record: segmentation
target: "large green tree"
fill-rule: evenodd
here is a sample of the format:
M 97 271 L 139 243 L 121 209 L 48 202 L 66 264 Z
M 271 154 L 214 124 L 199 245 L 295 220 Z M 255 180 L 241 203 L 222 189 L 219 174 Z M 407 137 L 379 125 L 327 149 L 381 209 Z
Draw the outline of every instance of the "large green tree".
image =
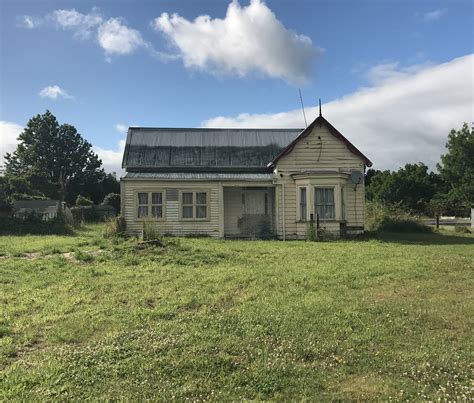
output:
M 429 202 L 436 192 L 438 179 L 437 175 L 427 171 L 428 167 L 422 163 L 416 164 L 407 164 L 402 168 L 397 171 L 392 172 L 388 170 L 375 172 L 371 177 L 367 192 L 371 199 L 387 204 L 394 205 L 400 205 L 407 209 L 417 213 L 425 213 L 429 211 Z
M 468 124 L 465 122 L 461 129 L 457 131 L 453 129 L 448 137 L 448 141 L 446 145 L 447 153 L 441 156 L 441 162 L 438 167 L 440 175 L 447 187 L 447 194 L 451 203 L 455 205 L 467 208 L 474 205 L 474 131 L 469 129 Z
M 26 127 L 19 136 L 19 143 L 14 153 L 5 155 L 6 165 L 6 179 L 13 183 L 19 178 L 29 186 L 30 192 L 42 194 L 48 197 L 64 200 L 67 196 L 69 185 L 73 182 L 99 182 L 104 179 L 105 173 L 101 166 L 101 161 L 93 150 L 92 145 L 79 134 L 74 126 L 67 124 L 59 124 L 55 116 L 48 110 L 42 115 L 38 114 L 29 120 Z

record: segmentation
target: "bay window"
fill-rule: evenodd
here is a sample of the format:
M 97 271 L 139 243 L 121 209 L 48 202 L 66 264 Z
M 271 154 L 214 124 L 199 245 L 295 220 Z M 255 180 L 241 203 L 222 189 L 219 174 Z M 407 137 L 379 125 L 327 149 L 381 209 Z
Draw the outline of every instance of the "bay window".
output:
M 314 198 L 314 208 L 315 214 L 319 214 L 319 218 L 323 220 L 328 220 L 335 219 L 335 210 L 334 191 L 334 187 L 315 187 Z

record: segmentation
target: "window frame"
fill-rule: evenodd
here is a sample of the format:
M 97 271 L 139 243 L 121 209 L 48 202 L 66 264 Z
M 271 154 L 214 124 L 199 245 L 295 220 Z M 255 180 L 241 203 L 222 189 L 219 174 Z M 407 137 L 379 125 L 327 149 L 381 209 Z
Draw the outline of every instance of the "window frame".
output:
M 317 200 L 316 195 L 316 190 L 319 189 L 325 189 L 332 190 L 333 194 L 333 198 L 332 196 L 333 202 L 332 204 L 333 208 L 333 216 L 329 218 L 324 218 L 320 216 L 319 219 L 321 221 L 336 221 L 337 219 L 337 210 L 336 205 L 337 207 L 336 199 L 337 201 L 336 194 L 336 186 L 326 185 L 315 185 L 317 186 L 313 186 L 313 203 L 314 219 L 316 220 L 318 212 L 317 208 L 318 206 L 316 203 Z M 330 204 L 324 204 L 325 207 L 329 205 Z
M 298 186 L 297 189 L 297 202 L 298 200 L 297 209 L 297 216 L 300 222 L 306 222 L 309 220 L 308 215 L 309 210 L 308 207 L 308 187 L 306 186 Z M 306 215 L 302 217 L 302 205 L 301 192 L 304 188 L 305 192 L 305 207 Z
M 135 219 L 139 221 L 151 220 L 156 221 L 166 221 L 166 202 L 165 204 L 166 196 L 166 189 L 157 189 L 155 190 L 139 190 L 135 191 Z M 140 206 L 145 206 L 145 204 L 139 204 L 138 194 L 147 193 L 147 215 L 144 217 L 139 217 L 138 212 Z M 162 210 L 162 217 L 153 217 L 152 215 L 153 207 L 157 206 L 161 206 Z M 152 194 L 161 192 L 161 204 L 156 204 L 158 203 L 153 204 L 153 198 Z
M 179 190 L 179 219 L 182 221 L 210 221 L 209 212 L 209 205 L 210 201 L 209 196 L 210 192 L 207 190 L 198 190 L 191 189 L 187 190 Z M 192 217 L 183 217 L 183 207 L 192 205 Z M 197 217 L 197 208 L 202 206 L 206 206 L 206 217 L 200 218 Z M 190 193 L 192 194 L 192 204 L 183 204 L 183 194 Z M 197 203 L 197 193 L 204 193 L 206 196 L 206 204 Z

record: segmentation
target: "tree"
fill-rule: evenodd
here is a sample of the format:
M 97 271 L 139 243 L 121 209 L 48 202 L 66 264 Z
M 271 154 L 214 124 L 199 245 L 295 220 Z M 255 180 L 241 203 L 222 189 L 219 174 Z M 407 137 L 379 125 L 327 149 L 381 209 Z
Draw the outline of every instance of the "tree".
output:
M 378 172 L 371 177 L 370 184 L 367 192 L 373 200 L 392 205 L 400 205 L 407 209 L 417 213 L 426 213 L 428 210 L 428 204 L 436 191 L 436 184 L 438 181 L 436 174 L 428 173 L 428 167 L 422 163 L 416 164 L 407 164 L 402 168 L 397 171 L 392 172 L 388 170 Z
M 116 173 L 108 173 L 99 181 L 94 178 L 88 178 L 86 177 L 76 178 L 71 181 L 68 188 L 68 193 L 65 200 L 70 204 L 74 204 L 76 199 L 79 194 L 88 198 L 96 204 L 101 203 L 106 195 L 110 193 L 120 193 L 120 184 L 116 177 Z
M 449 198 L 452 204 L 468 208 L 472 206 L 474 202 L 474 131 L 469 129 L 467 123 L 464 123 L 461 129 L 457 131 L 453 129 L 448 136 L 448 142 L 446 143 L 447 153 L 441 156 L 441 163 L 437 167 L 441 177 L 448 187 L 447 192 Z
M 432 198 L 429 203 L 429 210 L 431 214 L 435 217 L 436 223 L 436 229 L 439 229 L 440 216 L 451 208 L 450 201 L 447 194 L 443 193 L 436 193 Z
M 78 195 L 76 201 L 76 206 L 83 207 L 88 207 L 93 205 L 94 204 L 93 201 L 92 201 L 81 195 Z
M 59 125 L 55 116 L 48 109 L 44 115 L 39 114 L 29 120 L 26 127 L 18 137 L 19 143 L 13 154 L 7 154 L 5 158 L 6 162 L 6 177 L 22 177 L 32 186 L 32 191 L 44 194 L 48 197 L 65 200 L 71 181 L 101 181 L 106 174 L 101 167 L 101 161 L 93 151 L 91 144 L 81 137 L 74 126 L 67 124 Z
M 107 205 L 112 206 L 115 210 L 116 214 L 119 214 L 121 209 L 121 199 L 120 194 L 116 193 L 110 193 L 105 196 L 105 197 L 102 203 L 103 205 Z

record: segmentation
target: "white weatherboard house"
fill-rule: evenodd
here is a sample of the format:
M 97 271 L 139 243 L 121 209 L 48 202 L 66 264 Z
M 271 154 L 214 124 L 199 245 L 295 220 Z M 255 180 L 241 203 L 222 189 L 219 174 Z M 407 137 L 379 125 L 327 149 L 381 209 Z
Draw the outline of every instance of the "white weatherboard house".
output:
M 365 207 L 364 170 L 371 162 L 323 117 L 319 116 L 305 130 L 291 129 L 207 129 L 151 128 L 131 127 L 128 131 L 122 166 L 127 171 L 121 182 L 122 210 L 129 233 L 140 234 L 144 225 L 154 225 L 161 234 L 184 235 L 208 235 L 217 238 L 275 236 L 280 239 L 305 239 L 309 220 L 319 218 L 320 227 L 335 235 L 360 233 L 364 231 Z

